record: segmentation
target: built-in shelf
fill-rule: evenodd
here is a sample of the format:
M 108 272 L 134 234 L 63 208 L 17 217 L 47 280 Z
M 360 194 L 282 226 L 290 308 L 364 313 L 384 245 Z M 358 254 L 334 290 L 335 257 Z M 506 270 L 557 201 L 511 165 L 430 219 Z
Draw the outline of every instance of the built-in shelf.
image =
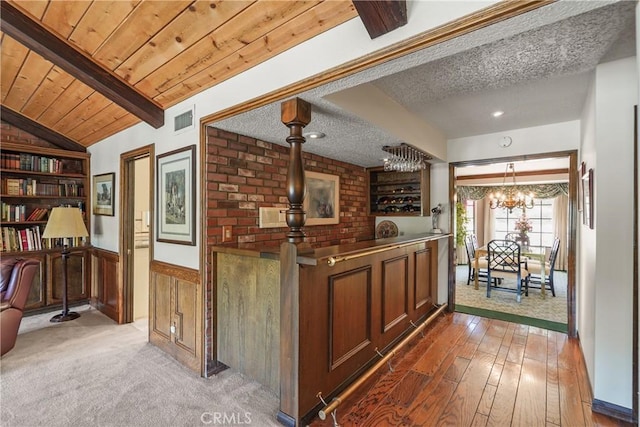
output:
M 382 168 L 372 168 L 368 170 L 369 182 L 369 214 L 379 216 L 419 216 L 424 215 L 428 212 L 429 200 L 429 180 L 430 168 L 414 172 L 406 172 L 386 171 Z

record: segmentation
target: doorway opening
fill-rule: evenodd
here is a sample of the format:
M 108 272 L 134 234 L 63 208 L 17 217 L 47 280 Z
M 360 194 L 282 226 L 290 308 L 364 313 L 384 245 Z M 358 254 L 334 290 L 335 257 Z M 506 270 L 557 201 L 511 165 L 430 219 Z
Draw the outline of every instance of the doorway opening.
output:
M 153 157 L 153 146 L 147 146 L 121 155 L 122 187 L 122 208 L 121 228 L 123 271 L 123 289 L 122 318 L 124 323 L 131 323 L 148 334 L 149 312 L 149 292 L 150 262 L 153 258 L 152 242 L 153 230 L 153 177 L 154 170 L 152 161 Z
M 575 334 L 575 248 L 577 197 L 576 165 L 577 152 L 564 152 L 531 156 L 481 160 L 456 163 L 450 165 L 452 175 L 451 193 L 459 212 L 454 217 L 456 236 L 455 254 L 452 267 L 454 280 L 450 287 L 458 310 L 512 321 L 517 316 L 519 322 Z M 531 240 L 525 249 L 531 253 L 540 252 L 540 262 L 546 253 L 547 262 L 555 237 L 561 240 L 553 274 L 556 297 L 547 286 L 546 294 L 532 286 L 527 297 L 523 295 L 521 303 L 517 303 L 515 295 L 501 292 L 491 292 L 491 298 L 487 297 L 487 281 L 479 281 L 477 290 L 474 281 L 474 273 L 469 281 L 470 268 L 463 236 L 474 235 L 480 249 L 492 239 L 505 239 L 514 232 L 515 223 L 521 220 L 523 213 L 532 227 L 527 238 Z M 517 207 L 511 212 L 502 208 L 493 209 L 489 207 L 488 194 L 502 187 L 506 164 L 516 162 L 518 173 L 518 187 L 539 188 L 539 193 L 535 195 L 533 207 L 523 211 Z M 466 227 L 466 233 L 459 232 Z

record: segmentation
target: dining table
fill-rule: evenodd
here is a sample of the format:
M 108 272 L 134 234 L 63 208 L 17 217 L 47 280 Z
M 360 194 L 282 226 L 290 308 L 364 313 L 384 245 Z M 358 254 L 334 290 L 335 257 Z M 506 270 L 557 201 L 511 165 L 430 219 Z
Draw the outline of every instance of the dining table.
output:
M 534 246 L 530 245 L 526 246 L 520 245 L 521 249 L 521 261 L 525 262 L 529 259 L 535 259 L 540 261 L 541 269 L 540 275 L 541 277 L 541 294 L 542 298 L 546 298 L 546 274 L 545 270 L 546 266 L 545 262 L 547 253 L 550 248 L 543 246 Z M 485 245 L 477 248 L 475 253 L 474 268 L 475 272 L 474 277 L 474 287 L 477 291 L 479 288 L 479 259 L 488 257 L 488 252 L 487 245 Z

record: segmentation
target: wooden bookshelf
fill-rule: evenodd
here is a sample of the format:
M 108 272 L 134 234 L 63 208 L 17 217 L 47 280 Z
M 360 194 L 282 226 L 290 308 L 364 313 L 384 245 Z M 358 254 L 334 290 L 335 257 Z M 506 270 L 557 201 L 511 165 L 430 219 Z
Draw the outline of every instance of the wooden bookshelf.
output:
M 59 272 L 62 246 L 67 243 L 71 248 L 71 256 L 69 260 L 69 303 L 84 301 L 89 299 L 89 286 L 90 238 L 68 241 L 41 238 L 51 209 L 58 206 L 77 206 L 82 210 L 87 230 L 91 230 L 90 223 L 90 154 L 7 142 L 3 141 L 0 147 L 0 252 L 3 259 L 16 258 L 32 258 L 40 261 L 40 269 L 34 280 L 26 307 L 30 311 L 59 305 L 62 291 L 62 280 Z

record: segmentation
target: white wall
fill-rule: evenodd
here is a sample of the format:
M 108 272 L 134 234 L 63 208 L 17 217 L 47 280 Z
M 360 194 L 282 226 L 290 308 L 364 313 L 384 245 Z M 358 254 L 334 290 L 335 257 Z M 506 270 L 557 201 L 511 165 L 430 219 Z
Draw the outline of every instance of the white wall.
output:
M 554 152 L 578 149 L 580 141 L 580 120 L 563 122 L 540 126 L 511 130 L 502 132 L 448 140 L 448 162 L 454 162 L 487 159 L 496 159 L 529 154 Z M 503 148 L 498 143 L 504 135 L 512 137 L 512 143 L 509 147 Z
M 450 215 L 453 207 L 449 205 L 449 164 L 445 162 L 443 163 L 436 163 L 431 166 L 431 186 L 430 201 L 432 208 L 440 204 L 442 205 L 442 213 L 438 219 L 438 227 L 444 232 L 452 232 L 452 226 L 450 223 Z
M 88 151 L 92 154 L 91 169 L 93 174 L 116 172 L 116 188 L 119 188 L 119 157 L 121 153 L 149 144 L 155 144 L 156 155 L 192 144 L 199 145 L 199 129 L 173 136 L 172 127 L 173 117 L 192 105 L 196 105 L 196 123 L 202 117 L 255 98 L 389 46 L 430 29 L 491 5 L 497 1 L 469 1 L 447 2 L 415 1 L 408 4 L 408 24 L 394 31 L 371 41 L 361 21 L 355 18 L 302 44 L 292 48 L 274 58 L 166 110 L 165 115 L 166 126 L 156 130 L 145 123 L 141 123 L 91 146 Z M 178 246 L 154 241 L 154 259 L 192 268 L 199 268 L 200 211 L 196 209 L 197 246 Z M 119 248 L 119 200 L 115 201 L 115 217 L 93 217 L 92 244 L 97 247 L 117 252 Z
M 576 306 L 576 322 L 581 345 L 592 389 L 594 389 L 595 351 L 595 278 L 596 256 L 596 232 L 582 225 L 582 218 L 578 217 L 577 249 Z M 596 108 L 595 101 L 595 74 L 591 78 L 591 83 L 581 118 L 581 144 L 578 164 L 583 162 L 589 167 L 598 170 L 596 166 L 595 127 Z
M 638 103 L 638 77 L 635 57 L 599 65 L 596 70 L 595 95 L 595 149 L 597 166 L 594 170 L 594 208 L 596 242 L 595 291 L 595 319 L 594 398 L 628 408 L 632 408 L 632 362 L 633 240 L 630 232 L 633 228 L 633 200 L 630 196 L 633 191 L 633 125 L 633 106 Z

